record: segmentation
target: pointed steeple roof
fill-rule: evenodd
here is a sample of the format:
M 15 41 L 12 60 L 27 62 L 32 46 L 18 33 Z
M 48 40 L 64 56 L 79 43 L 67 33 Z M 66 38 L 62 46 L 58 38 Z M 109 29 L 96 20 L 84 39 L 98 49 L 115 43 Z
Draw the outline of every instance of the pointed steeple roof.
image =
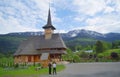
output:
M 51 18 L 50 8 L 49 7 L 48 16 L 47 23 L 44 27 L 43 25 L 43 29 L 51 28 L 53 30 L 57 29 L 52 25 Z

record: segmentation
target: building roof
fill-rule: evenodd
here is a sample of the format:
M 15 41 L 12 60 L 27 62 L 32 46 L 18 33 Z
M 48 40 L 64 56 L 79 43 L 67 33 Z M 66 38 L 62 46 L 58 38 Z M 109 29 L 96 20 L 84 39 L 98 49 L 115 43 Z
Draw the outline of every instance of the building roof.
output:
M 59 53 L 63 54 L 67 52 L 65 52 L 66 46 L 63 41 L 60 35 L 58 34 L 52 34 L 52 38 L 50 39 L 45 39 L 45 36 L 44 35 L 40 36 L 35 36 L 28 39 L 22 42 L 18 48 L 18 49 L 14 55 L 35 55 L 40 54 L 45 52 L 46 53 L 54 54 L 55 53 Z M 49 50 L 46 50 L 47 49 Z
M 44 35 L 40 37 L 36 37 L 35 41 L 38 42 L 40 42 L 36 44 L 36 49 L 40 49 L 41 47 L 41 49 L 48 48 L 66 48 L 66 47 L 60 35 L 58 34 L 52 34 L 52 38 L 50 39 L 45 39 L 45 36 Z M 37 39 L 38 39 L 38 40 L 37 41 Z
M 53 30 L 57 29 L 52 25 L 51 18 L 50 8 L 49 7 L 48 17 L 47 24 L 44 26 L 42 27 L 45 29 L 51 28 Z

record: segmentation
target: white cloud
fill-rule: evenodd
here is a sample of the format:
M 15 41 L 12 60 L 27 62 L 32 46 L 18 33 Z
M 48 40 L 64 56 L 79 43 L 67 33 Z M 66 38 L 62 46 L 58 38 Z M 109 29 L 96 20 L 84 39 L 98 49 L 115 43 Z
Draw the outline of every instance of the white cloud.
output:
M 114 11 L 115 9 L 111 7 L 107 6 L 105 9 L 104 13 L 110 13 Z
M 84 18 L 80 17 L 75 17 L 74 20 L 79 22 L 83 21 Z
M 0 22 L 1 28 L 0 26 L 0 31 L 1 35 L 3 32 L 4 34 L 10 32 L 18 32 L 31 31 L 37 31 L 39 30 L 34 27 L 35 26 L 28 27 L 24 25 L 21 25 L 15 18 L 11 17 L 10 16 L 8 20 L 7 18 L 7 20 L 0 17 L 1 23 Z
M 49 4 L 49 0 L 28 0 L 30 1 L 22 0 L 14 0 L 10 1 L 1 1 L 0 4 L 3 6 L 0 6 L 0 21 L 3 21 L 1 22 L 0 23 L 2 27 L 1 26 L 0 31 L 1 35 L 3 33 L 15 32 L 24 31 L 38 31 L 37 27 L 38 28 L 40 29 L 38 30 L 42 29 L 42 26 L 46 24 L 48 13 Z M 52 20 L 55 22 L 59 22 L 61 21 L 60 18 L 57 17 L 55 12 L 56 12 L 55 8 L 51 7 Z M 39 24 L 39 28 L 38 26 Z
M 104 33 L 114 31 L 114 32 L 118 32 L 120 28 L 119 26 L 120 16 L 120 0 L 51 0 L 51 14 L 52 18 L 53 24 L 59 31 L 57 32 L 64 32 L 74 28 L 74 27 L 79 28 L 88 29 L 96 31 L 99 31 Z M 37 31 L 43 28 L 40 28 L 45 25 L 47 20 L 48 10 L 49 6 L 49 2 L 50 0 L 0 0 L 0 33 L 16 32 L 20 31 Z M 82 26 L 84 27 L 81 27 Z
M 120 0 L 115 0 L 114 2 L 115 6 L 114 6 L 116 11 L 119 12 L 120 12 Z
M 120 29 L 119 31 L 120 27 L 119 24 L 120 26 L 120 22 L 117 23 L 116 23 L 109 25 L 111 24 L 107 25 L 100 25 L 102 26 L 98 25 L 100 26 L 92 25 L 94 26 L 89 25 L 91 26 L 78 27 L 74 28 L 75 29 L 84 29 L 98 32 L 102 33 L 106 33 L 113 32 L 120 33 Z
M 49 0 L 34 0 L 34 2 L 35 2 L 37 7 L 39 10 L 39 14 L 40 18 L 41 18 L 46 21 L 46 19 L 49 7 Z M 33 5 L 33 7 L 34 7 L 34 6 Z
M 73 3 L 74 7 L 73 5 L 74 9 L 71 9 L 76 12 L 77 15 L 76 16 L 74 19 L 76 20 L 74 21 L 81 21 L 83 18 L 85 21 L 85 22 L 83 21 L 82 23 L 86 23 L 86 25 L 84 26 L 79 26 L 73 29 L 84 29 L 91 30 L 103 33 L 114 32 L 120 32 L 119 30 L 120 28 L 120 17 L 119 19 L 120 15 L 120 0 L 113 0 L 115 1 L 111 0 L 74 0 Z
M 114 32 L 118 32 L 119 34 L 120 25 L 119 27 L 120 23 L 120 22 L 112 24 L 106 25 L 108 24 L 104 25 L 94 26 L 96 25 L 92 26 L 81 27 L 81 29 L 83 29 L 92 30 L 97 32 L 104 33 Z
M 38 0 L 34 0 L 37 5 L 37 6 L 40 10 L 40 15 L 39 16 L 46 21 L 48 13 L 49 5 L 49 3 L 50 3 L 51 7 L 50 5 L 51 11 L 51 16 L 53 21 L 56 22 L 60 22 L 62 20 L 56 16 L 56 11 L 55 7 L 52 7 L 52 4 L 54 4 L 53 1 L 49 2 L 49 1 L 50 0 L 40 0 L 42 1 Z
M 35 11 L 36 9 L 35 8 L 31 8 L 31 7 L 24 4 L 25 3 L 21 1 L 23 0 L 19 1 L 14 1 L 16 0 L 10 2 L 10 3 L 6 1 L 4 2 L 3 6 L 0 6 L 0 13 L 2 13 L 0 17 L 1 23 L 0 21 L 0 25 L 3 27 L 0 27 L 0 31 L 1 35 L 2 33 L 6 34 L 4 33 L 14 32 L 33 31 L 38 31 L 37 27 L 36 29 L 36 25 L 38 22 L 42 22 L 44 20 L 39 21 L 41 20 L 37 20 L 37 18 L 42 19 L 40 18 L 38 13 L 39 9 L 36 11 Z M 9 3 L 9 7 L 8 5 Z
M 86 21 L 87 24 L 90 25 L 97 25 L 95 26 L 100 25 L 109 25 L 120 21 L 117 20 L 120 20 L 119 15 L 114 15 L 116 14 L 112 15 L 114 14 L 108 14 L 106 15 L 101 16 L 97 17 L 99 16 L 92 18 L 88 18 Z
M 74 7 L 72 10 L 77 12 L 79 15 L 83 14 L 91 16 L 95 16 L 96 14 L 101 12 L 106 13 L 110 13 L 114 11 L 120 12 L 120 0 L 113 0 L 115 1 L 111 0 L 73 0 L 73 5 L 72 3 L 73 6 L 71 7 Z
M 105 8 L 105 4 L 104 0 L 74 0 L 73 3 L 75 11 L 79 12 L 80 13 L 81 13 L 92 16 L 101 11 Z
M 82 27 L 82 28 L 90 30 L 92 30 L 103 33 L 114 32 L 118 32 L 120 28 L 119 24 L 120 26 L 120 21 L 118 20 L 120 20 L 119 16 L 115 17 L 117 16 L 115 15 L 108 14 L 108 15 L 103 16 L 99 17 L 101 16 L 93 18 L 88 18 L 86 21 L 86 22 L 88 26 Z
M 96 25 L 101 22 L 101 21 L 100 17 L 95 17 L 97 18 L 88 18 L 86 21 L 87 24 L 90 25 Z
M 74 0 L 50 0 L 53 1 L 53 8 L 55 5 L 55 8 L 64 9 L 70 9 L 74 6 L 71 6 L 71 2 Z

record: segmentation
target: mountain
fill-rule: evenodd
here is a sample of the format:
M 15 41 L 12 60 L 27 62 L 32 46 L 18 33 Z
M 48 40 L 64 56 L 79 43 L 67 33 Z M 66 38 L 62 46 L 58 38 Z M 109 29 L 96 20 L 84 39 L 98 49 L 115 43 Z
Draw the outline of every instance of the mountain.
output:
M 64 37 L 69 38 L 73 38 L 71 39 L 76 38 L 91 38 L 98 39 L 102 38 L 100 39 L 107 37 L 105 35 L 94 31 L 87 30 L 81 29 L 83 30 L 74 30 L 67 32 L 69 33 L 64 34 Z
M 93 31 L 86 30 L 82 29 L 83 30 L 73 30 L 68 32 L 67 35 L 70 37 L 94 37 L 92 38 L 101 37 L 105 37 L 104 34 L 103 34 Z
M 106 41 L 111 42 L 116 40 L 120 40 L 120 33 L 108 33 L 104 34 L 93 31 L 81 29 L 77 29 L 79 30 L 73 30 L 66 33 L 61 33 L 62 38 L 68 40 L 68 39 L 81 38 L 89 38 L 93 39 Z M 38 35 L 39 36 L 44 34 L 44 32 L 40 31 L 38 32 L 25 32 L 11 33 L 5 34 L 7 37 L 7 35 L 10 36 L 22 36 L 26 37 L 31 36 L 37 36 Z
M 16 36 L 4 35 L 0 35 L 0 53 L 2 53 L 7 54 L 8 52 L 11 53 L 15 52 L 17 48 L 22 41 L 27 39 L 27 37 L 20 36 Z
M 37 32 L 23 32 L 11 33 L 6 34 L 6 35 L 13 36 L 31 36 L 42 35 L 44 33 L 41 31 Z
M 120 40 L 120 33 L 107 33 L 109 34 L 105 34 L 106 38 L 105 41 L 107 41 L 107 40 L 111 42 L 111 41 Z
M 111 42 L 112 42 L 116 40 L 120 40 L 120 33 L 108 33 L 104 34 L 93 31 L 87 30 L 81 29 L 83 30 L 75 30 L 69 31 L 69 32 L 62 35 L 64 39 L 65 38 L 70 39 L 83 38 L 87 38 L 91 39 L 100 40 Z
M 98 40 L 106 41 L 108 42 L 112 42 L 118 40 L 120 40 L 120 33 L 110 33 L 104 34 L 93 31 L 87 30 L 81 29 L 83 30 L 73 30 L 66 33 L 61 33 L 61 35 L 67 46 L 67 47 L 71 47 L 69 48 L 74 49 L 75 46 L 80 45 L 84 45 L 82 46 L 87 45 L 92 45 Z M 44 33 L 40 31 L 38 32 L 23 32 L 11 33 L 2 35 L 1 33 L 0 38 L 0 52 L 2 53 L 15 52 L 21 42 L 21 41 L 25 40 L 30 37 L 33 36 L 39 36 L 44 34 Z

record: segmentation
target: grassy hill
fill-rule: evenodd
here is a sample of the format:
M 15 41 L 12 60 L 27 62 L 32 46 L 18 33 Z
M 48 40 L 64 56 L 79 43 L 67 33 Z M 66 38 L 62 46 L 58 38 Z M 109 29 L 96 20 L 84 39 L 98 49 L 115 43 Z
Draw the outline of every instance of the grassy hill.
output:
M 12 53 L 13 54 L 15 52 L 19 45 L 22 41 L 27 39 L 27 38 L 31 36 L 19 36 L 5 35 L 1 35 L 0 38 L 0 53 L 7 54 Z M 74 50 L 75 46 L 80 45 L 89 45 L 94 44 L 96 40 L 88 38 L 78 38 L 66 40 L 63 38 L 63 40 L 64 40 L 66 45 L 68 46 L 66 47 L 72 48 L 70 49 Z
M 12 53 L 15 52 L 21 41 L 25 40 L 27 37 L 23 37 L 11 36 L 0 36 L 0 53 L 4 53 L 4 54 L 8 53 Z
M 120 49 L 112 49 L 108 50 L 102 53 L 104 56 L 110 56 L 112 52 L 115 52 L 119 54 L 120 56 Z
M 13 54 L 15 52 L 22 41 L 25 40 L 31 36 L 19 35 L 0 35 L 0 53 L 7 54 Z M 87 38 L 83 37 L 79 37 L 71 38 L 67 38 L 63 37 L 63 39 L 68 48 L 73 49 L 71 50 L 75 51 L 75 47 L 80 45 L 81 46 L 85 48 L 85 47 L 90 46 L 92 47 L 96 42 L 98 40 L 94 38 L 90 38 L 86 37 Z

